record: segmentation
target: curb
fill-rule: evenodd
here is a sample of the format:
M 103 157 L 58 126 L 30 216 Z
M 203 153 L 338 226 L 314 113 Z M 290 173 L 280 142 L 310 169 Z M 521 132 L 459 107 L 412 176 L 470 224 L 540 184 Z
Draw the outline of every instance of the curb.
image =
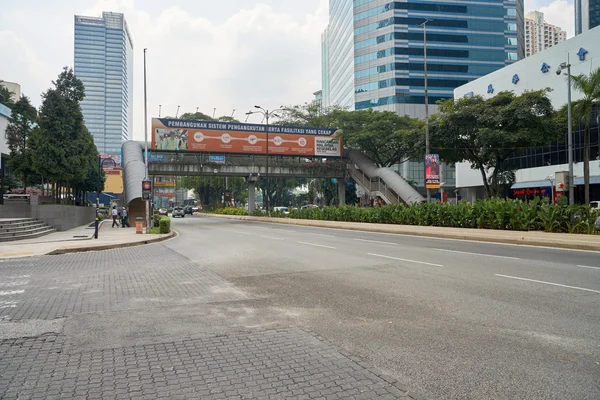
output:
M 151 239 L 143 241 L 135 242 L 110 244 L 97 246 L 86 246 L 71 248 L 61 248 L 53 250 L 44 255 L 59 255 L 73 253 L 77 253 L 108 250 L 117 248 L 121 248 L 132 247 L 150 244 L 165 241 L 179 236 L 178 232 L 171 230 L 171 232 L 164 236 Z
M 600 251 L 600 237 L 594 243 L 586 243 L 579 241 L 571 243 L 562 241 L 558 237 L 538 238 L 528 238 L 524 236 L 529 232 L 521 231 L 505 231 L 484 229 L 472 230 L 476 232 L 450 232 L 440 229 L 433 231 L 436 227 L 428 227 L 431 231 L 412 230 L 409 225 L 358 223 L 342 221 L 331 221 L 300 219 L 277 218 L 236 215 L 210 214 L 200 214 L 205 217 L 214 217 L 230 219 L 304 226 L 338 229 L 400 235 L 416 236 L 433 238 L 481 242 L 556 248 L 563 249 L 593 251 Z M 515 237 L 486 237 L 481 233 L 498 233 L 500 232 L 511 232 Z M 591 237 L 594 235 L 587 235 L 563 234 L 575 237 Z M 560 235 L 562 234 L 539 232 L 535 233 L 551 235 Z M 444 228 L 460 230 L 463 228 Z

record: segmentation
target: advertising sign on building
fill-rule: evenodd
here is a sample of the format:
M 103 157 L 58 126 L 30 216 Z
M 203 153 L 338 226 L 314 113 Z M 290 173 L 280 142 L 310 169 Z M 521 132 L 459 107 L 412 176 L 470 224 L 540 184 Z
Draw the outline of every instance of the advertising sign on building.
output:
M 440 174 L 440 169 L 439 154 L 427 154 L 425 157 L 425 182 L 426 188 L 431 189 L 438 189 L 441 187 Z
M 265 154 L 267 149 L 267 128 L 268 130 L 268 154 L 273 155 L 302 156 L 342 157 L 343 148 L 337 129 L 297 127 L 270 125 L 234 123 L 214 121 L 207 121 L 164 119 L 153 118 L 152 123 L 152 141 L 151 146 L 153 150 L 253 154 Z
M 224 164 L 225 162 L 225 156 L 209 156 L 209 162 L 217 163 L 221 164 Z

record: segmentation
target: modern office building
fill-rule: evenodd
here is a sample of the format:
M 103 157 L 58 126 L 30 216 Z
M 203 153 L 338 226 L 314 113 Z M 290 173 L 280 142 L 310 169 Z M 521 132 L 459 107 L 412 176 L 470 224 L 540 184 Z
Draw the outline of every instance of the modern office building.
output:
M 92 134 L 99 154 L 120 154 L 122 142 L 130 138 L 133 131 L 133 44 L 123 13 L 103 12 L 102 17 L 75 16 L 74 55 L 74 70 L 77 77 L 84 83 L 86 97 L 81 104 L 86 126 Z
M 322 36 L 322 89 L 323 107 L 337 105 L 356 110 L 370 108 L 390 111 L 419 118 L 425 118 L 425 40 L 423 24 L 426 20 L 426 44 L 429 114 L 436 112 L 436 101 L 453 97 L 453 89 L 525 57 L 524 22 L 524 0 L 487 0 L 482 2 L 415 0 L 394 1 L 384 0 L 329 0 L 329 24 Z M 422 162 L 406 162 L 394 167 L 403 177 L 424 192 L 424 167 Z M 444 167 L 444 178 L 448 191 L 454 186 L 454 169 Z
M 600 0 L 574 0 L 575 20 L 575 34 L 578 35 L 600 25 Z
M 566 40 L 566 32 L 559 27 L 547 23 L 544 19 L 544 14 L 538 11 L 529 12 L 525 17 L 525 53 L 526 57 L 546 49 Z
M 355 109 L 373 108 L 421 118 L 425 116 L 424 101 L 424 27 L 420 25 L 427 21 L 427 59 L 429 103 L 433 105 L 430 111 L 435 111 L 435 102 L 440 99 L 453 97 L 453 89 L 525 57 L 523 0 L 489 0 L 484 2 L 407 0 L 402 2 L 381 0 L 330 0 L 330 21 L 322 39 L 323 49 L 323 94 L 324 106 L 339 105 Z
M 600 27 L 597 27 L 539 53 L 473 81 L 456 89 L 455 94 L 456 99 L 466 96 L 480 95 L 486 98 L 490 98 L 503 91 L 512 91 L 518 95 L 530 90 L 552 88 L 548 95 L 555 109 L 563 107 L 568 102 L 568 85 L 564 69 L 561 75 L 556 74 L 557 67 L 564 62 L 570 61 L 572 75 L 587 74 L 600 67 Z M 567 131 L 563 141 L 539 148 L 530 149 L 514 154 L 510 159 L 509 167 L 515 171 L 516 182 L 512 186 L 513 191 L 536 193 L 553 186 L 556 172 L 568 171 Z M 600 200 L 600 116 L 597 109 L 592 116 L 590 128 L 590 150 L 591 200 Z M 464 199 L 471 200 L 485 196 L 482 177 L 480 171 L 471 169 L 469 163 L 458 163 L 456 167 L 456 185 Z M 582 201 L 583 169 L 583 129 L 579 128 L 573 131 L 574 167 L 574 182 L 576 186 L 576 200 Z M 582 98 L 582 92 L 572 89 L 572 102 Z

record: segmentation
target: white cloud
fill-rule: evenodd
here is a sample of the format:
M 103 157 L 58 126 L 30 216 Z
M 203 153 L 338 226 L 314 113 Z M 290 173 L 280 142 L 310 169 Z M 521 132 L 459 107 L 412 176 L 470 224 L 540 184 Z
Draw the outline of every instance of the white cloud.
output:
M 89 15 L 95 15 L 104 10 L 123 12 L 128 22 L 135 46 L 134 115 L 135 139 L 143 138 L 143 48 L 147 48 L 148 108 L 149 117 L 157 116 L 161 104 L 163 116 L 176 114 L 177 106 L 181 106 L 180 114 L 197 108 L 210 115 L 215 107 L 217 115 L 230 115 L 235 108 L 238 119 L 256 104 L 272 108 L 285 104 L 296 104 L 310 101 L 313 91 L 320 89 L 320 35 L 327 22 L 327 5 L 325 0 L 321 0 L 317 11 L 299 18 L 287 12 L 275 10 L 273 6 L 262 3 L 257 3 L 237 11 L 220 23 L 215 23 L 205 17 L 194 15 L 179 6 L 169 6 L 155 16 L 137 9 L 133 0 L 102 0 L 88 10 Z
M 573 0 L 526 0 L 525 9 L 526 14 L 531 11 L 540 11 L 544 14 L 545 21 L 561 28 L 567 32 L 567 37 L 570 38 L 574 36 L 574 7 Z

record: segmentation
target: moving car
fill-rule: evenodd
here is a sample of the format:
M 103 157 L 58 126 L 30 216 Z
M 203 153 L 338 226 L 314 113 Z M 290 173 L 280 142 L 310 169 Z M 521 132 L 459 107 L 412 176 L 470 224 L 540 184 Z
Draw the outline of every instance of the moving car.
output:
M 191 215 L 193 214 L 192 207 L 190 206 L 186 206 L 184 209 L 184 213 L 187 214 Z
M 168 212 L 166 208 L 160 208 L 158 211 L 158 215 L 162 215 L 167 216 L 168 214 Z
M 283 214 L 288 215 L 289 213 L 288 207 L 284 207 L 278 206 L 280 207 L 274 207 L 273 210 L 279 212 L 283 212 Z
M 199 212 L 199 207 L 195 206 L 193 206 L 192 209 L 192 213 L 195 213 Z
M 181 207 L 175 207 L 172 212 L 172 216 L 173 218 L 177 217 L 181 217 L 184 218 L 185 216 L 185 212 L 183 208 Z

